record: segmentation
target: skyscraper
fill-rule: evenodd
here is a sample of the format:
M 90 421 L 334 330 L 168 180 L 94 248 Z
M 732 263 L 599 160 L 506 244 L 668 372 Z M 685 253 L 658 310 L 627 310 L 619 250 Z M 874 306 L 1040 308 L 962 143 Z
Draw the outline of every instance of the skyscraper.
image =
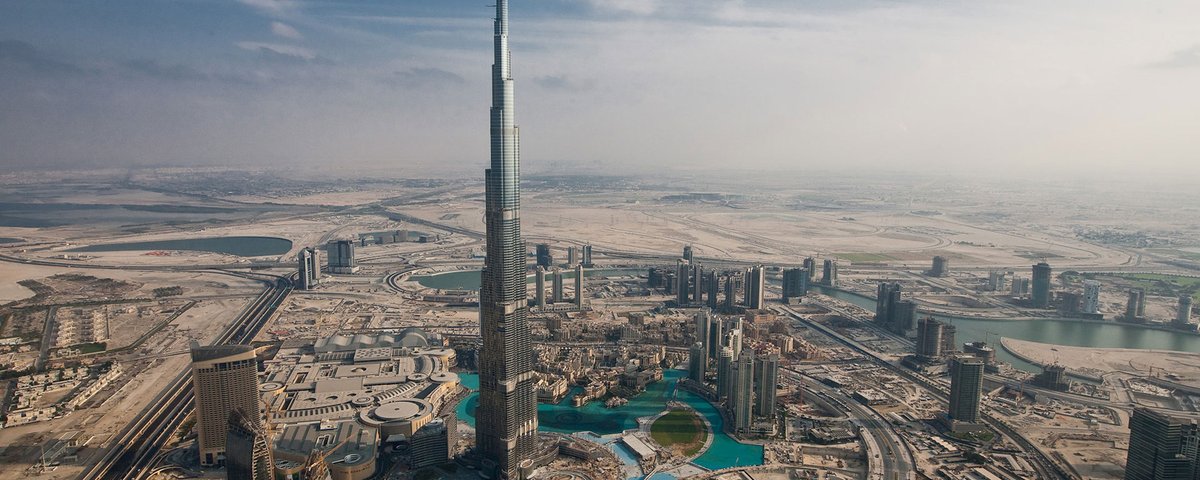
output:
M 1032 306 L 1036 308 L 1048 308 L 1050 300 L 1050 293 L 1052 270 L 1051 266 L 1045 262 L 1040 262 L 1032 267 Z
M 703 279 L 703 269 L 702 265 L 696 264 L 692 269 L 692 274 L 691 287 L 692 291 L 691 298 L 695 304 L 703 304 L 703 288 L 704 284 Z
M 826 259 L 824 261 L 823 284 L 827 286 L 834 287 L 838 286 L 838 265 L 836 259 Z
M 738 433 L 748 432 L 752 422 L 752 416 L 754 404 L 753 400 L 754 364 L 754 351 L 748 349 L 741 352 L 732 366 L 733 386 L 730 399 L 728 405 L 734 419 L 735 429 Z
M 718 376 L 717 381 L 717 390 L 719 398 L 726 399 L 730 396 L 734 382 L 733 376 L 734 350 L 730 347 L 726 346 L 721 348 L 717 366 L 717 372 Z
M 816 270 L 816 262 L 815 258 L 811 257 L 807 257 L 803 260 L 802 267 L 807 270 L 809 276 L 808 279 L 810 284 L 815 280 Z
M 975 424 L 979 422 L 979 413 L 984 371 L 984 362 L 972 355 L 951 359 L 949 366 L 951 381 L 949 400 L 948 417 L 953 423 L 962 423 Z
M 327 243 L 328 266 L 330 273 L 345 274 L 352 274 L 357 272 L 359 267 L 357 265 L 354 252 L 354 242 L 349 240 L 334 240 Z
M 785 303 L 790 299 L 801 297 L 807 294 L 809 275 L 806 269 L 802 268 L 792 268 L 784 270 L 783 275 L 782 295 Z
M 936 358 L 941 356 L 942 352 L 944 324 L 932 317 L 925 317 L 917 323 L 916 355 L 923 358 L 928 359 Z
M 553 258 L 549 244 L 542 243 L 535 245 L 536 253 L 536 265 L 546 268 L 550 268 L 553 264 Z
M 896 282 L 882 282 L 877 285 L 876 309 L 874 321 L 877 325 L 888 326 L 892 323 L 892 317 L 894 308 L 901 298 L 902 286 Z
M 746 276 L 744 294 L 744 306 L 748 309 L 760 309 L 764 308 L 765 301 L 765 268 L 761 265 L 757 265 L 746 270 Z
M 695 342 L 691 347 L 689 353 L 689 370 L 688 374 L 689 378 L 698 383 L 703 383 L 707 359 L 705 348 L 703 343 L 699 342 Z
M 693 258 L 693 247 L 690 245 L 686 245 L 683 247 L 682 258 L 690 263 L 694 261 Z
M 565 294 L 564 293 L 564 280 L 562 270 L 556 266 L 552 272 L 552 303 L 560 303 L 564 301 Z
M 778 383 L 779 356 L 776 352 L 767 355 L 756 357 L 755 374 L 755 390 L 756 398 L 754 411 L 761 417 L 774 418 L 776 411 L 776 390 Z
M 542 308 L 546 306 L 545 278 L 546 274 L 545 267 L 537 266 L 535 270 L 535 302 L 538 307 Z
M 1193 415 L 1181 415 L 1157 411 L 1149 408 L 1141 407 L 1135 409 L 1129 423 L 1130 435 L 1124 480 L 1193 480 L 1200 477 L 1200 430 L 1200 416 Z
M 574 246 L 568 246 L 567 251 L 567 265 L 577 265 L 577 248 Z
M 719 277 L 717 272 L 715 270 L 707 272 L 705 281 L 707 294 L 706 305 L 709 308 L 714 310 L 718 308 L 718 293 L 720 289 Z
M 1144 319 L 1145 299 L 1145 290 L 1138 288 L 1129 290 L 1125 316 L 1125 320 L 1131 322 L 1136 322 Z
M 301 290 L 308 290 L 315 286 L 312 280 L 311 266 L 312 256 L 312 250 L 304 248 L 297 253 L 298 269 L 298 280 L 297 287 Z
M 235 410 L 241 410 L 249 426 L 259 429 L 262 425 L 259 407 L 257 365 L 254 348 L 243 345 L 200 346 L 194 344 L 191 350 L 191 366 L 200 462 L 204 467 L 219 464 L 226 451 L 227 437 L 231 416 Z
M 575 264 L 575 276 L 574 280 L 575 296 L 574 300 L 577 307 L 582 308 L 584 296 L 583 284 L 584 274 L 584 267 L 580 264 Z
M 703 360 L 706 365 L 708 361 L 710 348 L 709 342 L 711 337 L 710 332 L 710 327 L 712 327 L 711 316 L 708 311 L 703 309 L 695 314 L 694 318 L 696 342 L 703 348 Z
M 688 261 L 680 258 L 677 262 L 676 278 L 677 286 L 676 284 L 677 305 L 684 306 L 689 304 L 689 295 L 691 291 L 689 287 L 689 280 L 691 277 L 691 267 Z
M 592 246 L 589 244 L 585 244 L 582 248 L 582 254 L 581 263 L 587 268 L 593 268 L 592 253 Z
M 1100 305 L 1100 282 L 1093 280 L 1085 280 L 1083 283 L 1084 290 L 1082 304 L 1082 312 L 1088 314 L 1095 314 L 1099 313 Z
M 226 440 L 226 478 L 242 480 L 273 480 L 274 464 L 267 434 L 261 423 L 254 420 L 257 412 L 248 414 L 240 409 L 235 409 L 230 415 Z
M 520 232 L 519 130 L 516 124 L 508 36 L 508 0 L 497 0 L 494 30 L 494 63 L 492 69 L 492 103 L 490 119 L 490 167 L 485 173 L 486 260 L 481 276 L 480 304 L 482 345 L 479 357 L 479 401 L 477 413 L 476 447 L 483 459 L 483 469 L 502 479 L 520 479 L 522 464 L 529 462 L 537 447 L 537 426 L 535 384 L 537 378 L 532 369 L 532 351 L 526 304 L 526 252 Z
M 935 256 L 932 260 L 932 264 L 930 272 L 930 276 L 939 277 L 945 276 L 948 272 L 949 266 L 949 260 L 947 257 L 939 256 Z
M 1178 298 L 1177 313 L 1174 323 L 1174 326 L 1178 328 L 1189 328 L 1191 324 L 1191 313 L 1193 301 L 1191 296 L 1185 295 Z

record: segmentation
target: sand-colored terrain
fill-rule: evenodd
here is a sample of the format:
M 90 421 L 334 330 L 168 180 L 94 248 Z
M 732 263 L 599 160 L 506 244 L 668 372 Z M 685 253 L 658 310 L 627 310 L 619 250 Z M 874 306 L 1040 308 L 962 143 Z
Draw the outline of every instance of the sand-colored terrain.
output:
M 1040 364 L 1059 364 L 1070 370 L 1087 373 L 1110 372 L 1120 372 L 1138 376 L 1151 375 L 1152 369 L 1160 374 L 1165 372 L 1180 375 L 1180 382 L 1200 385 L 1200 352 L 1189 352 L 1104 348 L 1091 348 L 1055 345 L 1014 339 L 1005 337 L 1002 341 L 1003 346 L 1011 352 Z

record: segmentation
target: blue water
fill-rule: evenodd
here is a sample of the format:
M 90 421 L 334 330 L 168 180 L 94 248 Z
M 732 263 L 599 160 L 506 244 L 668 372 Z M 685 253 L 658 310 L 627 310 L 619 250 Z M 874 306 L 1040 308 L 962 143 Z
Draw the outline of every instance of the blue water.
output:
M 1158 349 L 1191 352 L 1200 352 L 1200 336 L 1117 323 L 1105 323 L 1060 319 L 1016 320 L 995 320 L 932 315 L 936 319 L 953 324 L 956 328 L 956 342 L 960 344 L 973 341 L 987 341 L 998 346 L 1001 337 L 1060 345 L 1105 348 Z M 869 297 L 839 290 L 819 289 L 823 293 L 873 311 L 875 307 L 875 300 Z M 997 358 L 1027 371 L 1040 372 L 1039 368 L 1014 357 L 1001 348 L 997 348 Z
M 274 237 L 242 236 L 232 236 L 230 237 L 218 237 L 137 242 L 90 245 L 69 250 L 76 252 L 134 251 L 179 250 L 213 252 L 246 257 L 267 256 L 281 255 L 291 250 L 293 244 L 291 240 Z
M 649 385 L 644 393 L 630 399 L 629 403 L 621 407 L 607 408 L 600 402 L 592 402 L 581 408 L 571 407 L 570 395 L 557 405 L 538 404 L 539 430 L 569 434 L 582 431 L 590 431 L 602 435 L 615 434 L 637 427 L 636 418 L 651 416 L 663 411 L 668 400 L 675 399 L 689 404 L 707 419 L 717 433 L 711 447 L 693 463 L 712 470 L 737 466 L 761 465 L 763 461 L 763 450 L 761 446 L 741 444 L 723 432 L 723 421 L 717 409 L 707 401 L 689 392 L 675 390 L 675 383 L 686 374 L 681 370 L 666 370 L 663 381 Z M 473 394 L 459 404 L 457 411 L 458 418 L 473 426 L 475 422 L 474 412 L 478 404 L 478 394 Z M 463 385 L 474 390 L 478 388 L 478 376 L 474 374 L 460 374 Z
M 0 237 L 0 244 L 11 243 L 17 243 L 24 242 L 24 240 L 19 238 L 4 237 Z
M 479 270 L 460 270 L 426 275 L 418 275 L 411 277 L 424 287 L 445 290 L 479 290 L 481 279 Z M 610 276 L 630 276 L 646 273 L 641 269 L 596 269 L 594 270 L 585 270 L 585 279 Z M 574 270 L 563 270 L 564 280 L 574 280 Z M 527 283 L 535 283 L 534 275 L 527 275 Z M 551 280 L 547 278 L 547 285 Z

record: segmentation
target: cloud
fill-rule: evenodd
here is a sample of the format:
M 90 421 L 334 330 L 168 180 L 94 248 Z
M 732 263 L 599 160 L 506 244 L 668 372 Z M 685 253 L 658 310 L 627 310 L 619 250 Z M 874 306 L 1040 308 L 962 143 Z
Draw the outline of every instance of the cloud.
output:
M 461 85 L 467 82 L 462 76 L 449 71 L 437 68 L 428 68 L 414 67 L 407 70 L 394 72 L 392 76 L 386 80 L 386 83 L 398 86 L 409 87 L 418 87 L 452 85 Z
M 85 69 L 78 66 L 58 59 L 36 48 L 31 44 L 17 40 L 0 40 L 0 64 L 24 68 L 38 73 L 80 75 L 86 73 Z
M 288 25 L 277 21 L 273 21 L 270 26 L 272 33 L 278 36 L 289 39 L 298 40 L 303 38 L 299 31 Z
M 250 41 L 236 42 L 236 46 L 245 50 L 259 53 L 261 59 L 270 63 L 296 65 L 311 64 L 330 65 L 336 63 L 329 59 L 318 55 L 311 50 L 306 48 L 292 45 Z
M 650 15 L 656 13 L 661 6 L 661 0 L 588 0 L 594 9 L 605 10 L 636 14 L 639 15 Z
M 1149 67 L 1154 68 L 1185 68 L 1200 67 L 1200 45 L 1196 45 L 1189 48 L 1173 52 L 1168 59 L 1150 64 Z
M 158 62 L 154 60 L 144 59 L 126 61 L 122 65 L 127 71 L 158 79 L 172 81 L 202 81 L 211 79 L 210 76 L 191 67 L 177 64 L 169 65 Z
M 573 80 L 565 75 L 536 76 L 533 80 L 535 84 L 547 90 L 570 92 L 581 92 L 590 90 L 594 88 L 594 82 L 589 80 L 581 82 Z
M 265 12 L 270 13 L 279 14 L 288 12 L 298 8 L 299 3 L 293 0 L 238 0 L 240 3 Z

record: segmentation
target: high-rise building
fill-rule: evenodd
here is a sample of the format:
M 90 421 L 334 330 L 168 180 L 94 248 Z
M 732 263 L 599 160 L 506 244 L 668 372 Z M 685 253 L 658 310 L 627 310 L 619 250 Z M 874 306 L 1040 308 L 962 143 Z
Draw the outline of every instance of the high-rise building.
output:
M 824 259 L 824 269 L 822 283 L 827 286 L 832 287 L 836 287 L 838 284 L 838 264 L 836 259 Z
M 564 277 L 561 269 L 557 267 L 554 267 L 552 273 L 552 303 L 562 303 L 565 297 L 564 288 Z
M 578 260 L 577 255 L 577 248 L 574 246 L 568 246 L 567 251 L 567 265 L 576 265 Z
M 916 328 L 916 323 L 918 316 L 918 306 L 916 302 L 912 300 L 903 300 L 896 303 L 894 307 L 891 311 L 892 320 L 889 326 L 889 330 L 897 334 L 907 336 Z
M 677 298 L 677 304 L 681 306 L 687 305 L 690 303 L 689 299 L 691 291 L 689 287 L 689 281 L 691 277 L 691 267 L 688 261 L 680 258 L 677 262 L 676 277 L 677 284 L 675 289 Z
M 312 282 L 311 263 L 312 251 L 306 248 L 302 248 L 297 254 L 298 268 L 298 278 L 297 287 L 301 290 L 309 290 L 316 285 Z
M 942 354 L 943 336 L 945 324 L 931 317 L 924 317 L 917 323 L 916 355 L 923 358 L 928 359 L 939 358 Z
M 783 270 L 783 297 L 785 304 L 789 299 L 802 297 L 808 293 L 808 286 L 809 275 L 806 269 L 802 268 L 792 268 Z
M 575 264 L 575 276 L 574 280 L 575 296 L 574 300 L 575 300 L 576 307 L 582 308 L 583 304 L 584 294 L 583 284 L 585 274 L 583 265 L 579 264 Z
M 1174 326 L 1178 328 L 1191 328 L 1191 315 L 1193 300 L 1191 296 L 1185 295 L 1178 298 L 1177 313 L 1174 322 Z
M 536 265 L 549 269 L 554 264 L 553 257 L 549 244 L 540 243 L 535 245 L 536 252 L 535 256 L 536 260 Z
M 236 408 L 230 415 L 226 439 L 225 463 L 227 479 L 248 480 L 273 480 L 274 463 L 270 446 L 270 440 L 260 421 L 255 421 L 257 412 L 248 413 Z
M 932 264 L 930 272 L 930 275 L 936 277 L 941 277 L 947 275 L 949 268 L 949 260 L 947 257 L 939 256 L 935 256 L 932 260 Z
M 358 268 L 354 252 L 354 242 L 350 240 L 334 240 L 327 243 L 326 247 L 328 259 L 328 268 L 330 273 L 343 274 L 352 274 L 357 272 Z
M 485 172 L 486 261 L 483 269 L 480 294 L 482 346 L 479 355 L 479 394 L 476 431 L 476 447 L 483 460 L 482 469 L 494 478 L 514 480 L 522 477 L 522 467 L 530 467 L 531 458 L 537 452 L 537 424 L 535 386 L 537 378 L 532 369 L 533 353 L 525 303 L 526 279 L 526 252 L 520 233 L 519 131 L 515 116 L 508 35 L 508 0 L 497 0 L 495 4 L 494 59 L 492 73 L 491 142 L 490 168 Z
M 988 290 L 994 292 L 1003 291 L 1006 286 L 1006 273 L 1002 271 L 990 271 L 988 279 Z
M 546 287 L 545 283 L 546 272 L 545 268 L 541 266 L 537 266 L 535 270 L 535 299 L 536 305 L 540 308 L 546 307 L 546 293 L 545 289 Z
M 901 298 L 902 288 L 900 284 L 896 282 L 882 282 L 877 285 L 876 310 L 874 318 L 874 322 L 879 325 L 888 326 L 892 323 L 892 317 L 894 308 Z
M 692 291 L 691 296 L 692 301 L 696 304 L 703 304 L 703 288 L 704 284 L 703 279 L 703 269 L 702 265 L 696 264 L 692 269 L 692 274 L 691 287 Z
M 940 353 L 943 355 L 948 355 L 958 351 L 959 349 L 958 345 L 956 342 L 956 326 L 948 323 L 943 323 L 942 327 Z
M 582 248 L 582 257 L 581 262 L 585 268 L 593 268 L 592 253 L 592 246 L 589 244 L 585 244 Z
M 711 316 L 708 311 L 703 309 L 696 313 L 694 317 L 695 336 L 696 342 L 700 343 L 703 352 L 703 363 L 706 364 L 708 363 L 710 347 L 709 342 L 711 337 L 710 332 L 712 325 Z
M 718 396 L 722 399 L 728 399 L 734 384 L 732 367 L 734 363 L 734 350 L 729 346 L 722 347 L 718 358 L 717 371 L 718 375 L 717 380 L 717 386 Z
M 755 406 L 755 411 L 758 416 L 769 418 L 774 418 L 776 413 L 776 389 L 779 383 L 778 379 L 779 357 L 778 353 L 771 353 L 764 356 L 756 356 L 755 375 L 756 373 L 755 388 L 756 399 Z
M 706 305 L 709 308 L 714 310 L 718 308 L 718 296 L 720 289 L 720 285 L 718 273 L 714 270 L 707 273 L 705 282 L 707 294 Z
M 298 287 L 302 290 L 308 290 L 314 288 L 321 280 L 321 270 L 320 250 L 312 248 L 303 248 L 297 253 L 298 267 Z
M 191 349 L 191 365 L 200 463 L 205 466 L 219 465 L 225 456 L 230 418 L 235 410 L 241 410 L 250 426 L 260 428 L 262 424 L 259 402 L 257 366 L 255 351 L 252 347 L 243 345 L 199 346 L 194 344 Z
M 765 268 L 761 265 L 757 265 L 746 270 L 744 296 L 744 306 L 748 309 L 761 309 L 765 307 L 765 289 L 766 285 L 765 276 Z
M 951 360 L 949 366 L 951 382 L 947 416 L 953 423 L 960 423 L 975 424 L 979 423 L 979 414 L 984 372 L 984 361 L 972 356 L 963 356 Z
M 736 285 L 733 277 L 731 274 L 724 277 L 724 304 L 723 306 L 724 312 L 729 312 L 733 311 L 736 298 Z
M 704 344 L 700 342 L 695 342 L 691 347 L 689 353 L 689 369 L 688 376 L 694 381 L 703 384 L 704 378 L 707 360 Z
M 1060 292 L 1058 295 L 1059 312 L 1064 316 L 1074 316 L 1080 313 L 1083 302 L 1083 296 L 1074 292 Z
M 719 316 L 709 315 L 710 321 L 708 328 L 708 340 L 706 343 L 708 350 L 708 358 L 713 360 L 717 359 L 723 346 L 722 341 L 725 332 L 723 331 L 725 323 Z
M 748 349 L 741 352 L 738 356 L 732 368 L 734 383 L 728 406 L 733 418 L 736 432 L 741 433 L 747 433 L 752 424 L 754 401 L 754 351 Z
M 1098 314 L 1100 309 L 1100 295 L 1101 283 L 1094 280 L 1084 280 L 1083 286 L 1082 312 L 1088 314 Z
M 457 420 L 454 413 L 446 417 L 432 419 L 413 434 L 409 444 L 409 452 L 410 468 L 414 470 L 448 463 L 453 459 L 457 440 Z
M 1011 286 L 1010 295 L 1014 297 L 1022 297 L 1028 294 L 1030 289 L 1030 280 L 1027 278 L 1018 278 L 1014 277 Z
M 808 280 L 810 284 L 815 280 L 816 271 L 817 271 L 815 258 L 811 257 L 807 257 L 803 260 L 802 267 L 807 270 L 809 276 Z
M 683 247 L 682 258 L 690 263 L 694 262 L 693 253 L 693 247 L 690 245 L 686 245 Z
M 1036 308 L 1048 308 L 1050 304 L 1050 292 L 1052 272 L 1051 266 L 1045 262 L 1040 262 L 1032 267 L 1032 294 L 1031 298 L 1032 306 Z
M 1136 322 L 1144 320 L 1145 298 L 1145 290 L 1138 288 L 1129 290 L 1124 320 L 1131 322 Z
M 1124 480 L 1194 480 L 1200 477 L 1200 415 L 1160 411 L 1144 407 L 1137 407 L 1129 421 L 1130 435 Z

